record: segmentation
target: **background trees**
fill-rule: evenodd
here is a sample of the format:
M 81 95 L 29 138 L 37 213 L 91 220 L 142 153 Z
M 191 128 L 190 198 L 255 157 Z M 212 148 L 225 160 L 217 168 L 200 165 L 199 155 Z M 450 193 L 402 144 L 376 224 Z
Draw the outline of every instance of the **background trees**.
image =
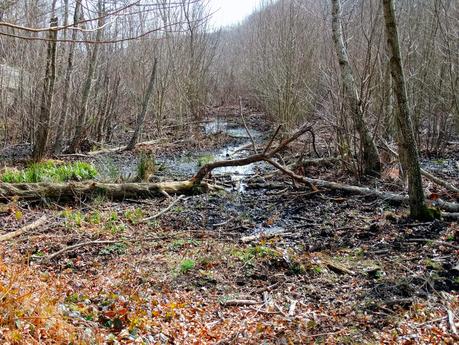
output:
M 80 0 L 44 1 L 19 0 L 2 3 L 2 16 L 0 50 L 0 77 L 2 81 L 0 111 L 2 118 L 0 125 L 0 139 L 3 146 L 22 142 L 39 143 L 43 127 L 47 129 L 47 151 L 61 152 L 64 148 L 72 152 L 87 149 L 87 142 L 101 142 L 119 137 L 134 124 L 147 88 L 154 55 L 158 57 L 158 85 L 146 112 L 152 122 L 180 122 L 184 129 L 188 128 L 187 124 L 202 116 L 209 97 L 208 89 L 211 64 L 218 34 L 210 36 L 206 28 L 209 18 L 204 1 L 196 0 L 179 0 L 110 2 L 103 0 Z M 49 124 L 41 115 L 39 99 L 43 88 L 47 57 L 47 47 L 50 33 L 57 34 L 55 87 L 52 91 L 53 101 L 49 109 Z M 54 32 L 47 29 L 53 3 L 56 3 L 55 14 L 61 24 Z
M 208 28 L 209 13 L 206 0 L 111 1 L 101 0 L 12 0 L 1 3 L 0 46 L 0 142 L 2 146 L 26 142 L 34 144 L 42 142 L 43 128 L 49 126 L 46 151 L 78 151 L 91 144 L 114 140 L 127 142 L 131 136 L 125 133 L 133 130 L 148 87 L 155 56 L 158 60 L 155 88 L 146 109 L 145 125 L 149 127 L 143 137 L 157 136 L 172 125 L 177 134 L 192 132 L 193 123 L 206 114 L 208 104 L 237 103 L 242 96 L 246 103 L 267 113 L 275 123 L 283 123 L 286 131 L 305 121 L 314 122 L 330 155 L 339 155 L 348 161 L 348 168 L 358 176 L 378 169 L 377 147 L 384 142 L 400 141 L 394 124 L 397 112 L 392 84 L 381 1 L 350 0 L 343 2 L 327 0 L 294 0 L 264 1 L 258 10 L 239 25 L 216 32 Z M 421 151 L 429 155 L 441 153 L 459 126 L 458 72 L 459 58 L 458 28 L 459 4 L 453 0 L 399 0 L 394 2 L 399 24 L 400 53 L 404 68 L 408 105 L 411 113 L 415 140 Z M 63 23 L 56 30 L 56 63 L 55 82 L 48 126 L 39 103 L 44 87 L 51 12 Z M 347 70 L 353 73 L 353 86 L 345 86 L 333 42 L 332 3 L 343 5 L 336 18 L 342 31 L 340 43 L 347 53 Z

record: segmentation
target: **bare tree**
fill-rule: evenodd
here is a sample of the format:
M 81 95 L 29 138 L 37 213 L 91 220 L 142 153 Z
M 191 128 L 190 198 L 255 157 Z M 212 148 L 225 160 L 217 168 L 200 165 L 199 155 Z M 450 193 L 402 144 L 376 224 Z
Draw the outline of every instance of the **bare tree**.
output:
M 76 122 L 74 135 L 69 147 L 69 152 L 75 152 L 79 150 L 79 147 L 84 137 L 87 124 L 86 122 L 87 118 L 88 103 L 90 94 L 92 87 L 92 82 L 96 67 L 98 57 L 99 45 L 95 44 L 91 53 L 88 70 L 84 84 L 82 98 L 79 113 Z M 101 41 L 102 35 L 102 30 L 104 19 L 103 11 L 105 7 L 104 0 L 98 0 L 98 13 L 99 17 L 95 42 Z
M 75 43 L 70 43 L 68 55 L 67 64 L 63 89 L 61 109 L 61 114 L 58 121 L 58 129 L 56 135 L 54 146 L 54 152 L 59 153 L 62 149 L 62 139 L 64 135 L 68 113 L 69 92 L 70 85 L 73 68 L 73 63 L 75 48 Z M 75 5 L 75 9 L 73 19 L 73 25 L 76 26 L 78 21 L 80 8 L 81 4 L 81 0 L 76 0 Z M 77 37 L 77 30 L 73 30 L 71 37 L 72 41 L 75 41 Z M 66 6 L 68 6 L 68 1 L 66 1 Z
M 358 91 L 350 64 L 347 51 L 344 40 L 341 18 L 341 0 L 332 0 L 332 18 L 333 38 L 341 72 L 342 79 L 352 113 L 355 126 L 359 134 L 362 148 L 362 161 L 365 174 L 375 174 L 379 175 L 381 170 L 381 165 L 378 150 L 364 119 L 364 115 L 361 106 L 362 106 Z
M 48 139 L 50 124 L 51 108 L 54 90 L 56 71 L 56 47 L 57 31 L 51 30 L 49 33 L 49 39 L 47 51 L 47 59 L 45 75 L 39 117 L 37 135 L 33 150 L 32 157 L 34 161 L 40 161 L 43 157 L 46 151 L 46 147 Z M 50 22 L 50 27 L 54 28 L 58 26 L 58 21 L 57 17 L 53 17 Z
M 398 129 L 400 132 L 399 148 L 405 158 L 401 162 L 408 178 L 408 185 L 410 209 L 411 216 L 417 219 L 431 218 L 430 214 L 426 206 L 423 188 L 417 147 L 415 139 L 409 106 L 404 73 L 402 66 L 399 37 L 396 21 L 394 2 L 393 0 L 383 0 L 384 14 L 387 39 L 391 56 L 390 63 L 394 92 L 398 103 L 397 122 Z
M 134 149 L 137 142 L 142 132 L 142 128 L 144 124 L 146 114 L 149 102 L 154 90 L 154 85 L 156 77 L 157 63 L 157 58 L 154 58 L 154 62 L 150 76 L 149 83 L 146 91 L 144 97 L 142 104 L 141 109 L 137 117 L 135 130 L 133 135 L 127 147 L 127 150 L 131 150 Z

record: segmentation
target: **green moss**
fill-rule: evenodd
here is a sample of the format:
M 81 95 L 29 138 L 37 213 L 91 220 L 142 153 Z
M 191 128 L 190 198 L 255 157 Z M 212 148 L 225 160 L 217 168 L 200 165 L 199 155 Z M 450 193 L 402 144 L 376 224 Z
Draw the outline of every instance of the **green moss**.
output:
M 435 207 L 425 207 L 424 209 L 417 218 L 418 220 L 425 221 L 431 221 L 441 219 L 441 211 L 439 208 Z
M 198 157 L 197 163 L 198 167 L 201 167 L 214 161 L 215 159 L 213 155 L 209 154 L 205 155 Z

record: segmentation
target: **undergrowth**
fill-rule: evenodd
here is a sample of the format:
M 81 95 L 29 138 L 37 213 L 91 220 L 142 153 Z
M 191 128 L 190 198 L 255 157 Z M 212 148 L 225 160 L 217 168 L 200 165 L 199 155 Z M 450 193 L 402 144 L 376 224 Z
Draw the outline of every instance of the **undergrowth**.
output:
M 60 163 L 52 161 L 46 161 L 38 163 L 33 163 L 23 170 L 13 169 L 6 169 L 0 176 L 0 181 L 7 183 L 26 183 L 49 182 L 64 182 L 73 180 L 76 181 L 89 180 L 94 178 L 97 174 L 97 170 L 89 163 L 79 161 L 70 163 Z
M 0 343 L 5 344 L 35 344 L 38 338 L 46 341 L 39 343 L 48 343 L 45 339 L 53 339 L 53 343 L 66 344 L 81 344 L 86 343 L 78 335 L 77 329 L 64 319 L 59 309 L 59 300 L 65 285 L 49 275 L 37 273 L 27 266 L 7 263 L 0 260 Z

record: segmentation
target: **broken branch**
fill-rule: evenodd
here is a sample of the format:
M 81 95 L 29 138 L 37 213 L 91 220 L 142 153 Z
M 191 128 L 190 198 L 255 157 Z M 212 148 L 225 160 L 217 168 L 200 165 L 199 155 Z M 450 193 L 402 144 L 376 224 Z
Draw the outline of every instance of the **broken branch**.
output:
M 18 230 L 0 236 L 0 242 L 6 241 L 12 239 L 21 235 L 31 230 L 35 229 L 39 227 L 45 223 L 47 218 L 45 214 L 44 216 L 43 216 L 37 220 L 25 226 Z

